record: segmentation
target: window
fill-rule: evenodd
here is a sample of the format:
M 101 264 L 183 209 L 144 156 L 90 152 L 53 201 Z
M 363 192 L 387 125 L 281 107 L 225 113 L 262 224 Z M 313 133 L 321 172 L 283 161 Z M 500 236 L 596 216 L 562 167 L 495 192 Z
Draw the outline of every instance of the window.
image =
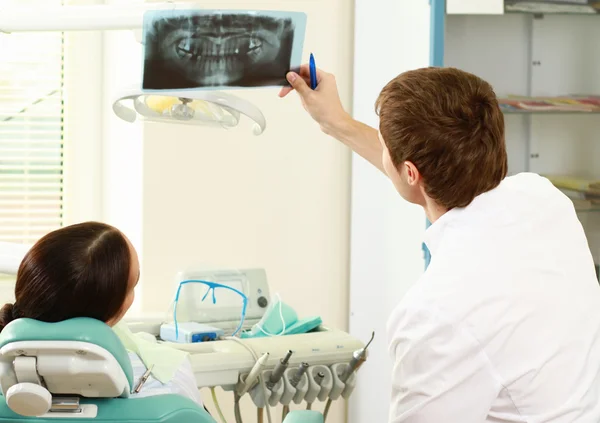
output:
M 45 234 L 64 225 L 83 220 L 98 218 L 97 214 L 89 213 L 90 207 L 97 207 L 99 200 L 88 201 L 99 196 L 100 189 L 94 184 L 99 178 L 100 160 L 98 135 L 102 119 L 89 102 L 98 101 L 101 91 L 101 33 L 19 32 L 11 34 L 0 33 L 1 54 L 0 59 L 0 240 L 22 244 L 32 244 Z M 14 276 L 0 274 L 0 305 L 14 300 Z M 3 2 L 3 7 L 40 5 L 47 6 L 61 6 L 62 0 L 15 0 Z M 77 144 L 71 140 L 83 140 Z
M 63 135 L 64 131 L 63 82 L 64 35 L 60 33 L 16 33 L 12 34 L 0 34 L 1 53 L 0 58 L 0 154 L 0 241 L 4 241 L 31 244 L 46 233 L 63 225 Z

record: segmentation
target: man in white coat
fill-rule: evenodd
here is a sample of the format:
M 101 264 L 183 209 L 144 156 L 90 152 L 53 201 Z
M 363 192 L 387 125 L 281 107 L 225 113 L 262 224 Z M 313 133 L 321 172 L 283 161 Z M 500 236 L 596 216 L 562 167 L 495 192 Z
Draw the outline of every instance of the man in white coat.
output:
M 405 200 L 422 206 L 432 225 L 426 231 L 425 242 L 432 255 L 429 268 L 396 307 L 388 322 L 389 349 L 393 363 L 390 423 L 474 423 L 489 422 L 600 423 L 600 288 L 586 238 L 571 201 L 546 179 L 530 172 L 507 177 L 504 118 L 491 85 L 474 75 L 453 68 L 426 68 L 406 72 L 393 79 L 382 91 L 375 104 L 380 118 L 379 131 L 352 119 L 341 105 L 334 76 L 319 70 L 317 90 L 308 88 L 308 67 L 304 66 L 299 73 L 287 75 L 292 88 L 283 88 L 280 97 L 295 89 L 306 109 L 324 132 L 339 140 L 384 172 Z

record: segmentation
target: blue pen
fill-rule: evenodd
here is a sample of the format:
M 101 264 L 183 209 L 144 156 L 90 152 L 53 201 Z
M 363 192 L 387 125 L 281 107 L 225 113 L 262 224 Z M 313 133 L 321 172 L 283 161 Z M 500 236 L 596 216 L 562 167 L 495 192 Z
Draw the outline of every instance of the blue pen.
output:
M 317 75 L 315 62 L 313 54 L 311 52 L 310 56 L 309 65 L 310 77 L 310 81 L 311 89 L 314 90 L 317 88 Z

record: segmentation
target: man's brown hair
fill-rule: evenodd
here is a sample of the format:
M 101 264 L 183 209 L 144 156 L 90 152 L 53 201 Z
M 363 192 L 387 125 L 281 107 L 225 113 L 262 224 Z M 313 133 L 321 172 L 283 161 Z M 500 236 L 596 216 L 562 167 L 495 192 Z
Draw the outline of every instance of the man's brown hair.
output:
M 422 176 L 426 194 L 440 205 L 448 209 L 467 206 L 478 195 L 497 187 L 507 173 L 507 157 L 505 141 L 504 118 L 491 84 L 474 75 L 454 68 L 435 68 L 431 67 L 404 72 L 386 85 L 377 99 L 376 110 L 380 118 L 380 132 L 389 151 L 393 163 L 398 169 L 405 160 L 414 164 Z

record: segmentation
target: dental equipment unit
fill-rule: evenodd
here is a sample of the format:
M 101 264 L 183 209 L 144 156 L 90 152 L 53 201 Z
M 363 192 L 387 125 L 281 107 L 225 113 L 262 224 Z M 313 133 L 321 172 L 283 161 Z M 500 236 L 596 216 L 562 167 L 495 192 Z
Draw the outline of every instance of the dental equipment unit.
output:
M 264 381 L 269 391 L 276 391 L 286 373 L 291 380 L 300 365 L 305 363 L 322 371 L 321 366 L 330 367 L 337 363 L 342 364 L 351 362 L 354 353 L 364 347 L 363 343 L 344 332 L 321 325 L 314 330 L 300 334 L 251 338 L 223 337 L 215 341 L 186 343 L 163 342 L 171 347 L 188 352 L 200 387 L 222 386 L 226 390 L 234 391 L 241 377 L 245 378 L 252 370 L 259 356 L 269 353 L 264 365 L 269 372 Z M 207 281 L 220 285 L 226 285 L 247 296 L 247 306 L 242 328 L 249 329 L 260 321 L 271 303 L 269 286 L 265 269 L 190 269 L 177 273 L 174 282 L 175 289 L 179 289 L 182 281 L 195 280 Z M 236 294 L 224 292 L 226 297 L 218 297 L 216 303 L 201 300 L 206 296 L 206 285 L 190 283 L 184 286 L 178 298 L 182 326 L 185 322 L 201 323 L 231 333 L 240 323 L 240 300 Z M 133 333 L 144 332 L 159 337 L 161 326 L 165 324 L 161 319 L 155 320 L 128 318 L 127 322 Z M 355 381 L 351 375 L 347 381 L 351 386 Z M 166 319 L 172 318 L 170 310 L 166 315 Z M 249 351 L 256 351 L 256 359 Z M 366 349 L 362 354 L 366 357 Z
M 328 411 L 332 401 L 349 398 L 356 383 L 356 372 L 367 357 L 368 346 L 372 342 L 374 333 L 367 345 L 344 332 L 327 328 L 322 325 L 310 332 L 299 334 L 250 338 L 225 337 L 212 342 L 167 344 L 189 353 L 199 387 L 221 386 L 225 391 L 233 391 L 235 398 L 235 409 L 239 408 L 239 398 L 248 392 L 261 415 L 262 409 L 280 404 L 284 405 L 284 419 L 292 418 L 295 412 L 289 412 L 290 405 L 306 402 L 306 408 L 310 410 L 316 401 L 326 401 Z M 183 281 L 190 279 L 213 281 L 233 287 L 247 297 L 248 307 L 245 321 L 242 326 L 247 329 L 257 324 L 269 308 L 269 289 L 265 271 L 261 269 L 217 270 L 203 270 L 193 269 L 177 274 L 176 287 Z M 239 314 L 239 299 L 233 295 L 229 301 L 205 304 L 201 300 L 206 294 L 202 285 L 188 284 L 188 293 L 180 296 L 179 301 L 189 309 L 188 317 L 229 331 L 238 326 Z M 133 331 L 151 329 L 147 322 L 136 323 L 133 319 L 129 324 Z M 153 334 L 157 335 L 155 323 Z M 262 376 L 262 383 L 257 375 Z

